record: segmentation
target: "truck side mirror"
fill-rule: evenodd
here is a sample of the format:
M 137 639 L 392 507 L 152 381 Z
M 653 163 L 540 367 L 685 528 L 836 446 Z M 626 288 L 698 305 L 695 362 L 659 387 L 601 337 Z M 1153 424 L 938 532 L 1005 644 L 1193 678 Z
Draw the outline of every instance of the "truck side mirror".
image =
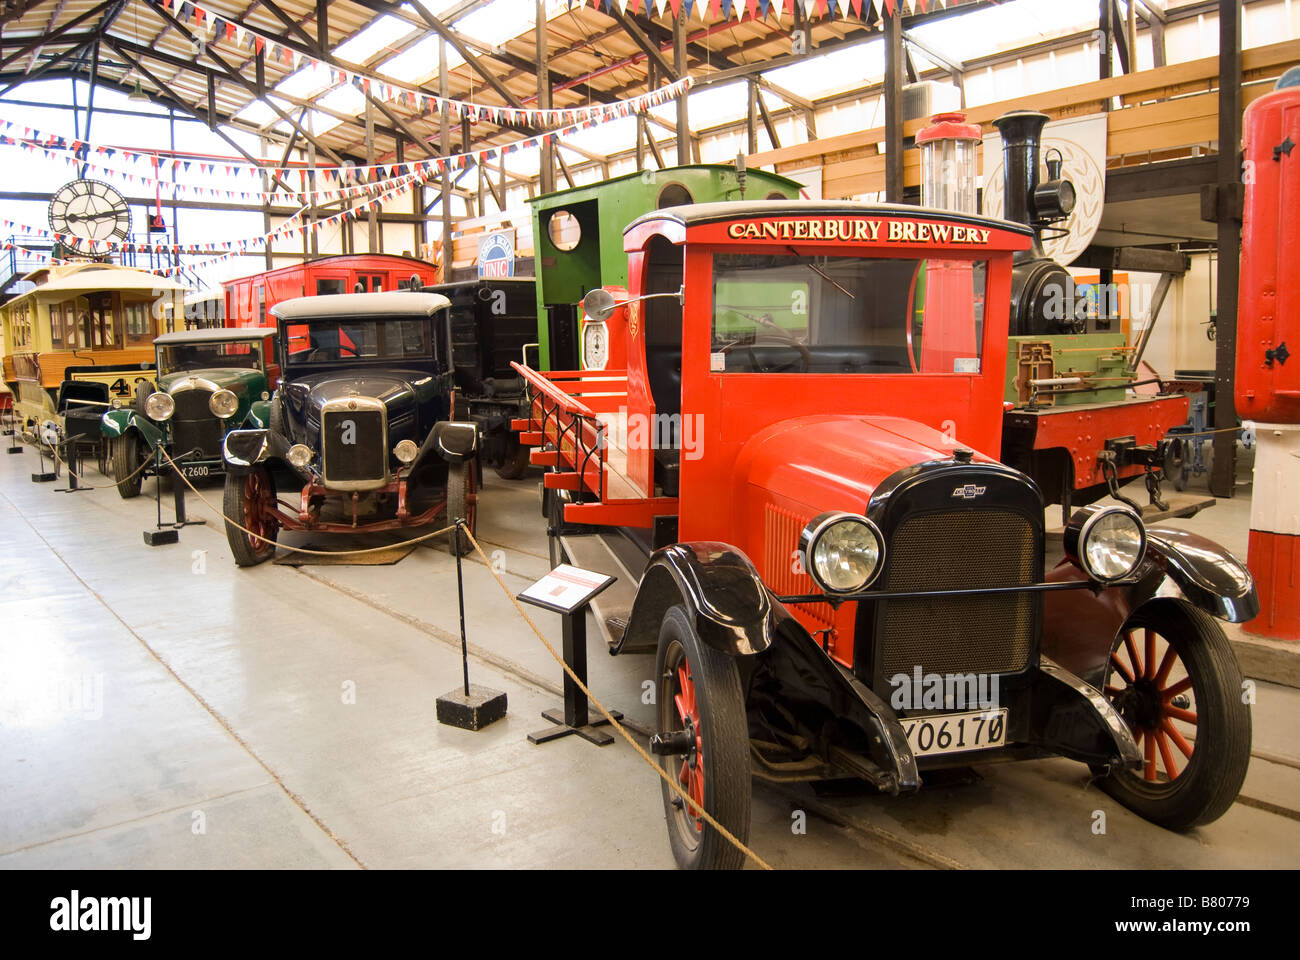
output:
M 617 306 L 617 302 L 612 294 L 602 288 L 595 288 L 587 293 L 582 300 L 583 311 L 588 318 L 597 322 L 603 322 L 611 316 Z

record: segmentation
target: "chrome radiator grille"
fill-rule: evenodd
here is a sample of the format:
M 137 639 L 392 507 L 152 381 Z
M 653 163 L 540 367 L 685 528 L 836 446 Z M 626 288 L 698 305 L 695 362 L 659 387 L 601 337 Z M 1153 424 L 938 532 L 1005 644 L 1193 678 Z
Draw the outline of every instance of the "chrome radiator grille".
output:
M 210 411 L 209 404 L 212 392 L 201 388 L 179 390 L 172 395 L 175 403 L 175 410 L 170 422 L 172 454 L 177 457 L 198 449 L 202 458 L 211 459 L 220 458 L 224 427 L 223 422 Z
M 1034 593 L 1010 593 L 891 600 L 880 603 L 876 649 L 877 675 L 886 678 L 901 673 L 911 676 L 918 665 L 923 673 L 1014 673 L 1025 669 L 1033 650 L 1039 600 Z M 913 515 L 902 520 L 889 538 L 886 578 L 882 590 L 957 590 L 984 587 L 1020 585 L 1035 582 L 1038 545 L 1033 523 L 1014 511 L 992 508 L 934 512 Z

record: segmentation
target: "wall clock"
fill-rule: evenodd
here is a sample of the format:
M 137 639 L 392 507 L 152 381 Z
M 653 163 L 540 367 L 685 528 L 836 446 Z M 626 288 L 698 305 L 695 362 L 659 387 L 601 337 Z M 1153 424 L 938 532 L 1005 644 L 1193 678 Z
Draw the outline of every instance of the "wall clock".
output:
M 128 203 L 119 192 L 109 185 L 96 180 L 80 179 L 68 183 L 55 192 L 49 204 L 49 220 L 52 230 L 85 241 L 127 240 L 130 229 L 130 213 Z

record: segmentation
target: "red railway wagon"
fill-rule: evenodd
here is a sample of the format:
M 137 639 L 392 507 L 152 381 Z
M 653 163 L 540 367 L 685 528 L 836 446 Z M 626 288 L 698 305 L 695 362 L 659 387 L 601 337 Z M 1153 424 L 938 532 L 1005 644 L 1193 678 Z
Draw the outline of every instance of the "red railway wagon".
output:
M 227 327 L 263 326 L 267 324 L 270 309 L 279 302 L 302 296 L 359 292 L 378 292 L 409 288 L 411 276 L 418 276 L 421 286 L 438 283 L 438 270 L 433 264 L 411 257 L 383 254 L 352 254 L 327 257 L 224 282 Z

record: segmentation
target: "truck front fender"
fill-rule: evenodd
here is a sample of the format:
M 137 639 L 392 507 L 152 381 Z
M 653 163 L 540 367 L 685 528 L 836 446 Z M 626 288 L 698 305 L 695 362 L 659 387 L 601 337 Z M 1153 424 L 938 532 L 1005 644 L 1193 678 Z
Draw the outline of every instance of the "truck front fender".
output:
M 1189 602 L 1216 617 L 1233 623 L 1249 621 L 1259 614 L 1259 601 L 1252 575 L 1246 565 L 1216 542 L 1184 530 L 1158 526 L 1148 528 L 1147 552 L 1143 565 L 1151 565 L 1165 576 L 1161 579 L 1171 582 Z M 1134 609 L 1153 596 L 1169 594 L 1165 583 L 1153 583 L 1156 578 L 1144 577 L 1143 582 L 1133 588 L 1129 605 Z
M 268 429 L 270 424 L 270 401 L 262 400 L 254 400 L 251 405 L 243 423 L 243 427 L 254 429 Z
M 737 547 L 717 542 L 676 543 L 654 552 L 642 577 L 623 638 L 612 652 L 617 653 L 625 645 L 630 648 L 656 647 L 662 618 L 669 607 L 683 602 L 700 638 L 708 646 L 735 657 L 748 657 L 768 650 L 775 641 L 779 619 L 790 617 L 771 597 L 754 566 Z

